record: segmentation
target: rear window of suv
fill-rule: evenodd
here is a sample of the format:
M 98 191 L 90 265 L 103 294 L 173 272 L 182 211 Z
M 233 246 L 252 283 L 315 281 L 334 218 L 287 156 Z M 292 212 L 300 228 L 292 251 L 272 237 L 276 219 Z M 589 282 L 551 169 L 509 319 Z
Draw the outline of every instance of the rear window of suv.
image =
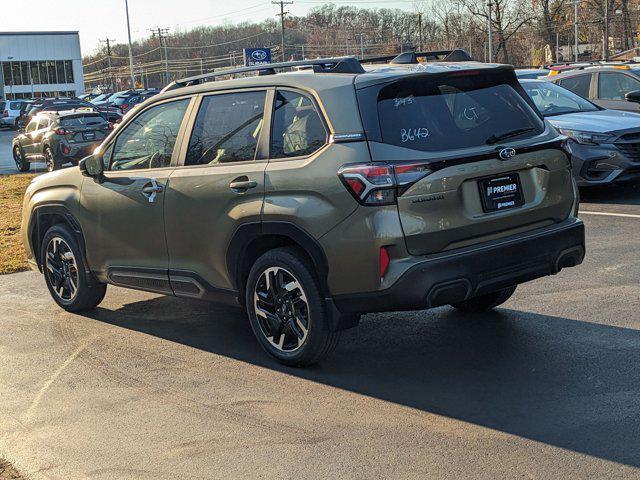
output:
M 92 114 L 86 115 L 81 115 L 67 116 L 60 119 L 60 125 L 67 127 L 80 127 L 84 126 L 97 125 L 102 123 L 106 123 L 106 121 L 101 115 L 97 114 Z
M 368 130 L 368 137 L 388 144 L 421 151 L 434 152 L 481 146 L 494 143 L 495 137 L 519 131 L 523 133 L 511 135 L 505 141 L 515 140 L 536 135 L 544 131 L 544 123 L 532 108 L 529 100 L 518 84 L 507 75 L 487 75 L 474 72 L 466 75 L 424 75 L 398 80 L 379 88 L 376 100 L 379 125 L 379 135 L 371 136 Z M 360 94 L 359 101 L 366 101 Z
M 462 76 L 444 75 L 437 79 L 411 78 L 394 82 L 382 88 L 378 95 L 378 116 L 383 143 L 424 151 L 439 151 L 481 146 L 493 143 L 494 137 L 518 130 L 524 133 L 509 138 L 515 139 L 538 134 L 544 130 L 543 123 L 519 92 L 511 84 L 496 81 L 489 76 L 475 74 Z

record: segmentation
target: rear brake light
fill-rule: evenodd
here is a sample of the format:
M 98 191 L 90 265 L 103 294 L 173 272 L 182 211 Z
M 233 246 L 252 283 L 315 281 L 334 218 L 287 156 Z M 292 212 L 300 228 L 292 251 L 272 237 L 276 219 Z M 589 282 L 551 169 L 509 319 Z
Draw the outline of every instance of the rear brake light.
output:
M 112 122 L 108 122 L 108 128 L 109 130 L 113 130 L 114 128 L 114 124 Z
M 395 203 L 395 183 L 391 166 L 384 164 L 359 164 L 357 165 L 346 165 L 339 169 L 338 174 L 341 179 L 349 191 L 359 203 L 366 205 L 387 205 Z
M 390 261 L 388 252 L 386 248 L 387 247 L 381 247 L 380 250 L 379 260 L 380 278 L 382 279 L 386 273 L 389 266 Z
M 9 115 L 7 110 L 4 110 L 3 115 L 3 117 L 8 117 Z
M 72 133 L 61 127 L 59 127 L 54 130 L 55 134 L 60 135 L 68 135 Z
M 433 172 L 426 164 L 413 162 L 404 164 L 390 165 L 382 163 L 346 165 L 339 169 L 338 175 L 354 198 L 363 205 L 388 205 L 396 203 L 396 197 L 402 195 L 414 183 Z

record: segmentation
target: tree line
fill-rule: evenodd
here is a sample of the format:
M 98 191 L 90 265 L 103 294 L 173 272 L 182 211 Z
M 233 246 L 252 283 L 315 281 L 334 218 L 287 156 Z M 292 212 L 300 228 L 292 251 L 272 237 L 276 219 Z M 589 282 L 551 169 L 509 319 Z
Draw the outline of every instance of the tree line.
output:
M 531 66 L 574 60 L 575 0 L 448 0 L 430 3 L 417 0 L 411 11 L 385 8 L 361 8 L 354 6 L 327 4 L 312 9 L 305 16 L 286 16 L 284 59 L 296 59 L 343 55 L 372 56 L 393 54 L 413 48 L 428 50 L 466 49 L 476 60 L 485 61 L 489 58 L 488 31 L 490 10 L 494 61 L 521 66 Z M 257 23 L 245 22 L 215 26 L 202 26 L 187 30 L 174 31 L 163 37 L 154 36 L 133 43 L 136 82 L 146 86 L 160 86 L 164 84 L 167 69 L 172 79 L 242 64 L 242 49 L 249 47 L 271 47 L 275 59 L 283 58 L 280 42 L 280 21 L 270 19 Z M 636 47 L 640 0 L 578 0 L 578 36 L 580 58 L 587 60 L 597 59 Z M 129 85 L 128 47 L 125 43 L 101 47 L 83 60 L 87 86 L 106 85 L 117 88 Z

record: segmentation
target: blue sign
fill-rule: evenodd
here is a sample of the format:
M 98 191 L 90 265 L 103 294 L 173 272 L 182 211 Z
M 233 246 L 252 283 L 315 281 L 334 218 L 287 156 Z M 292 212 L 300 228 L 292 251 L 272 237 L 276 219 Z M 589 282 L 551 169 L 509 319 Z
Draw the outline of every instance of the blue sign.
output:
M 271 48 L 244 48 L 244 58 L 245 66 L 251 66 L 262 65 L 271 63 Z

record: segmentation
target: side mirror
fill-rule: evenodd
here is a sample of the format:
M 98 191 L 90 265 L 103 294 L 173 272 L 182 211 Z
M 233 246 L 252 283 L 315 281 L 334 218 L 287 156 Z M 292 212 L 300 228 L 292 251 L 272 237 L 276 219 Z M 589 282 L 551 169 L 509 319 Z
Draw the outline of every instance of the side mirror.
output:
M 635 90 L 637 91 L 632 91 L 625 94 L 625 99 L 630 102 L 640 103 L 640 90 Z
M 85 176 L 92 177 L 95 179 L 101 179 L 103 175 L 103 166 L 102 159 L 101 155 L 93 154 L 83 159 L 79 162 L 79 166 L 81 173 Z

